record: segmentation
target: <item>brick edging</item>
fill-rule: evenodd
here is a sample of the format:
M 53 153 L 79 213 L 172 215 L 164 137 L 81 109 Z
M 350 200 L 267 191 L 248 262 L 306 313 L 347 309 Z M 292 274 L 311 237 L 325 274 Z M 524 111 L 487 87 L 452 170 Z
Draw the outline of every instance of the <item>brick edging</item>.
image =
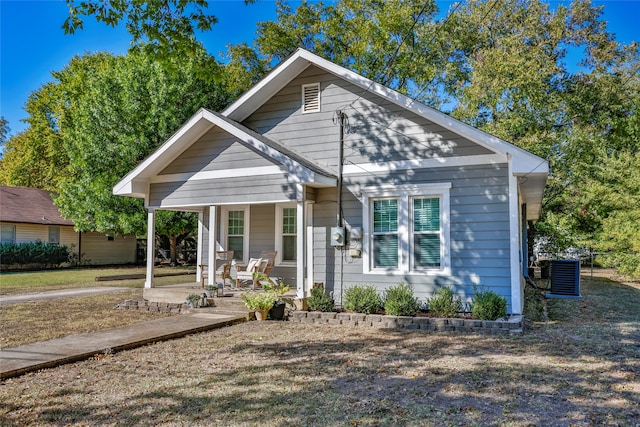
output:
M 115 306 L 114 309 L 129 310 L 133 310 L 147 312 L 155 312 L 179 314 L 187 307 L 181 303 L 175 303 L 153 302 L 143 299 L 138 300 L 127 300 Z
M 359 327 L 370 327 L 384 329 L 404 329 L 430 331 L 439 331 L 498 334 L 506 335 L 523 334 L 523 318 L 519 315 L 511 316 L 505 320 L 488 321 L 456 318 L 438 318 L 382 315 L 373 314 L 369 315 L 356 313 L 317 312 L 295 311 L 289 317 L 289 321 L 300 323 L 327 324 L 338 324 Z

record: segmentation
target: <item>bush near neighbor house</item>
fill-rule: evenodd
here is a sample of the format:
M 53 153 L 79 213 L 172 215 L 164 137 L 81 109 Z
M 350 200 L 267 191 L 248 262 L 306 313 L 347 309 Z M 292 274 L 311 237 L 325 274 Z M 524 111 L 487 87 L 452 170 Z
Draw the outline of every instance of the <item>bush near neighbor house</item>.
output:
M 335 307 L 334 300 L 330 296 L 326 294 L 323 287 L 315 287 L 311 289 L 311 294 L 307 301 L 308 309 L 312 311 L 316 311 L 329 312 L 334 311 Z
M 366 285 L 356 285 L 349 288 L 345 291 L 344 302 L 344 308 L 349 311 L 360 313 L 369 314 L 376 313 L 382 306 L 382 298 L 379 296 L 375 287 Z
M 477 290 L 474 286 L 474 296 L 471 305 L 471 312 L 474 317 L 483 320 L 494 320 L 505 317 L 507 313 L 507 302 L 505 298 L 499 295 L 495 291 Z
M 404 316 L 413 316 L 420 311 L 420 305 L 417 298 L 414 295 L 412 286 L 401 281 L 397 286 L 393 286 L 386 290 L 384 296 L 384 308 L 387 315 Z
M 35 242 L 16 243 L 2 243 L 0 246 L 0 264 L 8 266 L 19 265 L 20 267 L 34 264 L 43 267 L 51 266 L 56 267 L 63 263 L 70 262 L 72 254 L 68 246 L 52 245 L 39 241 Z
M 428 308 L 430 312 L 438 316 L 445 317 L 455 317 L 458 312 L 462 311 L 462 303 L 459 297 L 455 295 L 451 289 L 446 287 L 438 289 L 431 298 L 427 299 Z

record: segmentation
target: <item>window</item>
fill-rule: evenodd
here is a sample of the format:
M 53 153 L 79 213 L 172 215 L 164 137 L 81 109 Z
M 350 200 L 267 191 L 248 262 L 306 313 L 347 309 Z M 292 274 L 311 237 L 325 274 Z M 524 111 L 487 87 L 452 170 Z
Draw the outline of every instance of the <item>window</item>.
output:
M 367 188 L 363 189 L 364 238 L 363 249 L 364 273 L 374 274 L 394 271 L 400 274 L 427 274 L 431 273 L 450 274 L 449 209 L 449 183 Z
M 277 232 L 276 237 L 275 248 L 278 253 L 277 262 L 286 264 L 289 263 L 293 264 L 297 259 L 297 209 L 295 204 L 276 205 L 276 223 L 275 228 Z
M 413 235 L 412 242 L 412 260 L 414 269 L 425 268 L 440 268 L 441 264 L 441 249 L 442 245 L 440 221 L 440 198 L 435 197 L 431 198 L 413 198 L 412 225 L 413 223 L 412 231 Z
M 58 226 L 49 226 L 48 229 L 48 243 L 54 245 L 59 245 L 60 243 L 60 227 Z
M 234 254 L 233 258 L 240 260 L 244 258 L 244 228 L 245 224 L 244 217 L 244 211 L 228 211 L 227 230 L 227 250 L 233 250 Z
M 311 84 L 302 85 L 302 113 L 320 112 L 320 83 L 315 83 Z
M 398 199 L 373 200 L 373 242 L 372 246 L 373 252 L 373 268 L 398 268 L 399 256 L 398 250 L 399 248 L 398 221 Z
M 2 225 L 0 226 L 1 234 L 1 243 L 15 243 L 15 225 Z

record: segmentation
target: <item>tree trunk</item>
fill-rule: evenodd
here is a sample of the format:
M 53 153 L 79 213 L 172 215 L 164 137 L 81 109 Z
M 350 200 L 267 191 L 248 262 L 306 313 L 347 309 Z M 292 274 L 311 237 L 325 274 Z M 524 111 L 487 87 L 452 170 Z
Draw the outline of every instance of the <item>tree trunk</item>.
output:
M 170 241 L 170 258 L 171 260 L 170 265 L 172 266 L 176 266 L 177 264 L 177 236 L 175 235 L 170 235 L 169 239 Z

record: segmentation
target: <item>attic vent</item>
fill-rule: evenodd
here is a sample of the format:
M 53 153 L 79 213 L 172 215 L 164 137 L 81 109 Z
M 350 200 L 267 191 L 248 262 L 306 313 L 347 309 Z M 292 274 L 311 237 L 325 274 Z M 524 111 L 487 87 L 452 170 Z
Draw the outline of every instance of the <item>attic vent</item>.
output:
M 312 84 L 307 84 L 302 86 L 302 98 L 303 103 L 302 108 L 302 113 L 319 112 L 320 110 L 320 83 L 316 83 Z

